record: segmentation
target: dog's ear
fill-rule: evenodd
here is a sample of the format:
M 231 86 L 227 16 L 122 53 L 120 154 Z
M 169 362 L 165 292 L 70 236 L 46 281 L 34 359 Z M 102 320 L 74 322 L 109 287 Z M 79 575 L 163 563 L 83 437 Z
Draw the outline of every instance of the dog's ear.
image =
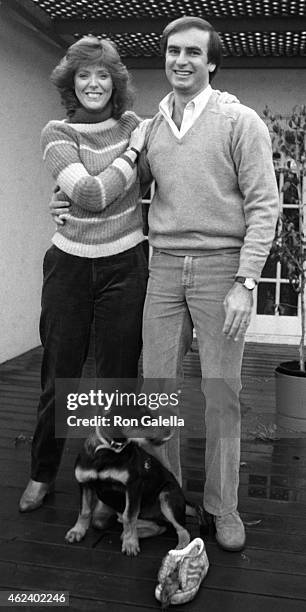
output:
M 92 455 L 94 455 L 95 451 L 95 450 L 100 443 L 101 443 L 96 433 L 97 432 L 94 432 L 87 437 L 84 443 L 84 447 L 87 454 L 91 456 Z
M 95 434 L 93 434 L 95 437 L 98 443 L 101 443 L 103 440 L 102 435 L 100 431 L 100 429 L 98 425 L 96 425 L 95 430 Z

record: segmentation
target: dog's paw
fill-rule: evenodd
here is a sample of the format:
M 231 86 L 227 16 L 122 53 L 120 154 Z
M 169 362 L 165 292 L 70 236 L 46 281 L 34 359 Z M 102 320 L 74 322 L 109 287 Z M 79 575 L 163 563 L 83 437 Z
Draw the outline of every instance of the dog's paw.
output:
M 77 542 L 79 542 L 84 538 L 86 531 L 81 529 L 77 529 L 74 527 L 67 532 L 65 536 L 65 540 L 66 542 L 71 544 Z
M 137 556 L 140 551 L 140 549 L 138 539 L 133 539 L 123 538 L 122 543 L 122 552 L 129 556 Z

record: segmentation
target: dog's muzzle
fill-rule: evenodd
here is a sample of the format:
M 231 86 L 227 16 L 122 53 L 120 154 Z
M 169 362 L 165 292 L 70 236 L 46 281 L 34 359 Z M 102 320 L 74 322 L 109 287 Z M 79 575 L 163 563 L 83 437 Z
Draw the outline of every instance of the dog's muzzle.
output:
M 117 453 L 119 453 L 129 444 L 129 440 L 125 440 L 121 442 L 119 442 L 110 438 L 103 437 L 102 439 L 102 443 L 98 445 L 95 449 L 95 454 L 98 450 L 102 450 L 109 449 Z

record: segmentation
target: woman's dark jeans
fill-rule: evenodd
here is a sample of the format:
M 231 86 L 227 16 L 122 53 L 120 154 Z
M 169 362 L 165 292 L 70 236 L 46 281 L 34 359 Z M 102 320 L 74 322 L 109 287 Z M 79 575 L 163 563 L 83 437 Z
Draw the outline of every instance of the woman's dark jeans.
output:
M 46 253 L 43 266 L 44 278 L 42 294 L 42 310 L 40 324 L 41 339 L 44 349 L 41 376 L 42 391 L 38 407 L 38 419 L 32 445 L 32 461 L 31 478 L 41 482 L 49 482 L 55 478 L 60 462 L 65 440 L 61 438 L 55 438 L 55 379 L 60 378 L 80 378 L 88 351 L 91 327 L 93 323 L 96 367 L 96 376 L 107 378 L 137 378 L 138 362 L 141 350 L 142 315 L 147 283 L 147 261 L 142 243 L 124 252 L 111 256 L 92 259 L 79 257 L 67 254 L 53 245 Z

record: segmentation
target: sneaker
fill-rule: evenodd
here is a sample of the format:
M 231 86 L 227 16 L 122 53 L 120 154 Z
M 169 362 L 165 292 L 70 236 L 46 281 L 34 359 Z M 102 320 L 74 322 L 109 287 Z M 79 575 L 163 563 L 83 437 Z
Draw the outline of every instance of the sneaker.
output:
M 155 596 L 157 600 L 161 602 L 163 607 L 171 604 L 176 605 L 185 603 L 193 599 L 198 591 L 201 584 L 209 569 L 209 563 L 206 552 L 204 542 L 201 538 L 196 538 L 183 549 L 170 550 L 163 560 L 158 575 L 158 584 L 155 590 Z
M 219 545 L 224 549 L 230 551 L 239 551 L 244 548 L 246 539 L 245 530 L 243 523 L 237 511 L 221 516 L 214 516 L 214 520 L 216 531 L 215 537 Z

